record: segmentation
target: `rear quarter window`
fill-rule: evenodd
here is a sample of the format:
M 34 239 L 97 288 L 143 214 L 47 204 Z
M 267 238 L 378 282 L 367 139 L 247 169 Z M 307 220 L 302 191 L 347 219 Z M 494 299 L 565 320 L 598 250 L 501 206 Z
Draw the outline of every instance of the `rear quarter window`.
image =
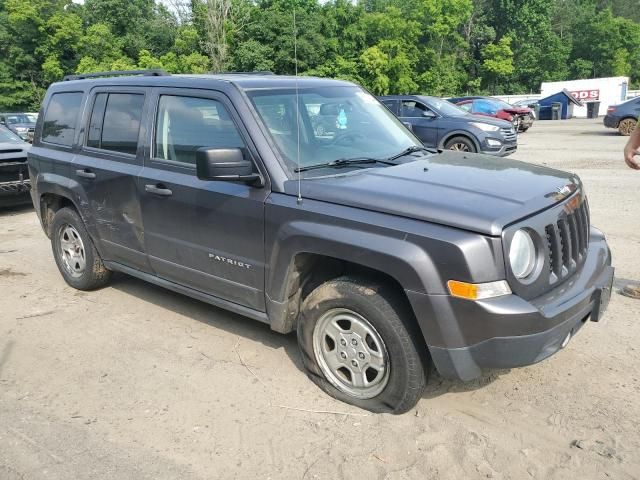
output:
M 79 117 L 83 94 L 82 92 L 64 92 L 53 94 L 46 110 L 42 130 L 42 141 L 53 144 L 65 146 L 73 146 L 74 139 Z

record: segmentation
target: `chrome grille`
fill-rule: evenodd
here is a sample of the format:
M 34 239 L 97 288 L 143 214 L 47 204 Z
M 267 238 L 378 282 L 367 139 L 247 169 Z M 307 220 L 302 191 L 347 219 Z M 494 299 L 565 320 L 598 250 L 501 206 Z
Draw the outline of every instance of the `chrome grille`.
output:
M 502 133 L 505 140 L 509 142 L 516 140 L 517 136 L 514 129 L 510 127 L 502 127 L 501 129 L 501 133 Z
M 588 250 L 590 222 L 588 204 L 585 198 L 579 206 L 565 214 L 554 223 L 550 224 L 545 227 L 547 242 L 547 253 L 550 275 L 550 283 L 554 283 L 568 276 L 575 271 L 582 262 Z

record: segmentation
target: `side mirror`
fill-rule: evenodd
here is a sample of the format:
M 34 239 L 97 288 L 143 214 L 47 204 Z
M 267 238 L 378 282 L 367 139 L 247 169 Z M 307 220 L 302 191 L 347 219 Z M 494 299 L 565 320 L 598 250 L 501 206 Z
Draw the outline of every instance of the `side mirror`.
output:
M 413 127 L 411 123 L 409 122 L 402 122 L 405 127 L 411 131 L 413 131 Z
M 434 118 L 436 117 L 435 113 L 430 110 L 424 110 L 422 114 L 423 117 L 430 118 Z
M 243 181 L 247 182 L 256 180 L 261 177 L 253 171 L 253 162 L 245 160 L 241 149 L 237 148 L 232 148 L 224 149 L 218 148 L 202 147 L 196 151 L 196 169 L 197 177 L 202 180 L 237 181 Z

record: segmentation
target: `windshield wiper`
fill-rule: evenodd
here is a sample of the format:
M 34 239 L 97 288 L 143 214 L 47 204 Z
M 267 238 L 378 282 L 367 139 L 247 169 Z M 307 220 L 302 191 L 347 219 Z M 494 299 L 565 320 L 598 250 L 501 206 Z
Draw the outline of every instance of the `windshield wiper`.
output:
M 386 159 L 380 159 L 369 157 L 358 157 L 356 158 L 341 158 L 328 162 L 312 165 L 301 167 L 294 169 L 294 173 L 298 173 L 311 170 L 325 168 L 339 168 L 347 166 L 364 164 L 381 163 L 389 165 L 396 165 L 396 163 L 391 162 Z
M 415 152 L 424 151 L 431 153 L 438 153 L 431 149 L 421 146 L 412 146 L 407 148 L 399 153 L 386 158 L 386 161 L 392 161 Z

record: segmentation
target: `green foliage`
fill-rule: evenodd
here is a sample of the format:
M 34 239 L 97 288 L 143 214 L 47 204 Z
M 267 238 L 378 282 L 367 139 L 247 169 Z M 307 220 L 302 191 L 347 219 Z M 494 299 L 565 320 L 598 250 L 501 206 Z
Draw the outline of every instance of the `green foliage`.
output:
M 172 73 L 204 73 L 214 68 L 243 71 L 268 70 L 282 74 L 295 73 L 293 9 L 296 13 L 297 69 L 300 74 L 339 78 L 360 83 L 374 93 L 425 93 L 444 96 L 466 93 L 517 93 L 538 90 L 541 81 L 618 75 L 631 77 L 633 84 L 640 82 L 640 16 L 637 0 L 211 0 L 193 0 L 181 3 L 191 7 L 177 15 L 158 0 L 86 0 L 80 4 L 69 0 L 0 0 L 0 110 L 36 110 L 48 85 L 66 74 L 116 69 L 162 68 Z M 230 8 L 214 33 L 207 9 L 223 5 Z

